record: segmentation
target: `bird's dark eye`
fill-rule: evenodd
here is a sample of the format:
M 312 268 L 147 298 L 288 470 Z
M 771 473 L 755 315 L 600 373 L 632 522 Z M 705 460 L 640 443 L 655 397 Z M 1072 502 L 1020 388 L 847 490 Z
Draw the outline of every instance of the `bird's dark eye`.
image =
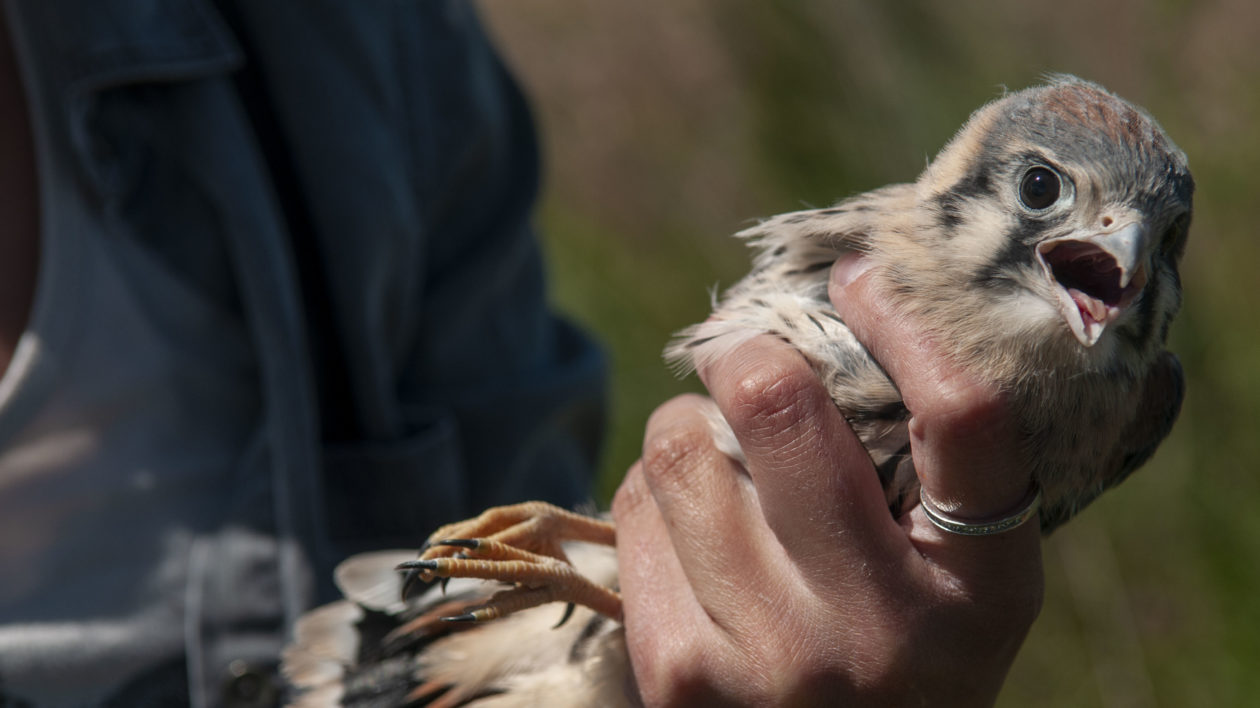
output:
M 1031 209 L 1038 210 L 1046 209 L 1058 200 L 1060 193 L 1060 179 L 1055 172 L 1045 167 L 1038 166 L 1032 168 L 1025 173 L 1020 186 L 1020 198 L 1024 205 Z

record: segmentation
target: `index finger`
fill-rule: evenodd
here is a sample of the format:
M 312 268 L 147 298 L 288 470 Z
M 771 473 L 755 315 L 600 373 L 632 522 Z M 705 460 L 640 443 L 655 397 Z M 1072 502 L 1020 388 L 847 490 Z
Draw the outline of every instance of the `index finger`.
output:
M 751 338 L 724 356 L 703 365 L 698 371 L 738 441 L 766 522 L 793 561 L 808 572 L 833 577 L 837 554 L 856 556 L 860 563 L 889 554 L 889 531 L 895 530 L 871 460 L 830 397 L 814 370 L 795 348 L 769 335 Z

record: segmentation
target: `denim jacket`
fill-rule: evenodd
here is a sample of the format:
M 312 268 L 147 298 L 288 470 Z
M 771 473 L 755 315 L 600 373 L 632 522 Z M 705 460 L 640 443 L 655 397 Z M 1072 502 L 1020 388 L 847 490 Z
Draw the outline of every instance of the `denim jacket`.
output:
M 537 149 L 525 103 L 489 45 L 468 2 L 427 0 L 5 0 L 35 125 L 44 250 L 32 321 L 0 389 L 0 512 L 29 510 L 32 529 L 43 518 L 50 552 L 17 568 L 0 554 L 0 579 L 42 567 L 44 555 L 77 560 L 16 584 L 10 605 L 0 591 L 0 701 L 8 705 L 167 705 L 168 691 L 190 695 L 193 706 L 266 704 L 276 697 L 265 676 L 298 613 L 332 597 L 331 568 L 345 554 L 374 547 L 415 546 L 436 526 L 490 505 L 539 497 L 570 505 L 584 499 L 602 416 L 602 357 L 589 341 L 546 309 L 539 249 L 528 224 L 537 186 Z M 75 382 L 110 376 L 115 364 L 146 381 L 97 418 L 120 430 L 101 433 L 83 459 L 111 461 L 89 476 L 74 465 L 42 477 L 37 452 L 58 448 L 61 422 L 75 417 Z M 163 477 L 182 458 L 215 460 L 176 484 Z M 16 483 L 17 451 L 34 462 L 32 482 Z M 130 420 L 163 433 L 123 435 Z M 75 321 L 62 315 L 74 309 L 97 313 Z

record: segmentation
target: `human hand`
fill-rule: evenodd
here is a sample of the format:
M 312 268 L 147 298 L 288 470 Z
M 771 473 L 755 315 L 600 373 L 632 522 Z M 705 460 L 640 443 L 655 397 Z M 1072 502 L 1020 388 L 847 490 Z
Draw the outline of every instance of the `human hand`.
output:
M 759 337 L 700 372 L 714 400 L 688 395 L 661 406 L 648 423 L 643 460 L 632 468 L 614 500 L 627 640 L 640 692 L 647 705 L 745 704 L 974 705 L 991 704 L 1040 606 L 1043 584 L 1036 522 L 997 536 L 967 537 L 948 534 L 932 525 L 917 506 L 899 520 L 890 517 L 871 462 L 809 366 L 793 349 L 771 337 Z M 913 325 L 889 310 L 855 258 L 842 261 L 833 271 L 832 300 L 848 324 L 899 386 L 909 411 L 912 451 L 920 479 L 932 498 L 971 519 L 1001 516 L 1018 505 L 1030 484 L 1015 428 L 1000 392 L 943 359 Z M 731 425 L 747 458 L 747 474 L 714 447 L 704 409 L 714 403 Z

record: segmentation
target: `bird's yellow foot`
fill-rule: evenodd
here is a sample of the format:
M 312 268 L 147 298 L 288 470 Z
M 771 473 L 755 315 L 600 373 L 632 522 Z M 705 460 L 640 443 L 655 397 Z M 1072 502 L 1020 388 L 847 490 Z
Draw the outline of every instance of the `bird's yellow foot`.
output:
M 458 615 L 442 618 L 448 621 L 480 622 L 506 616 L 518 611 L 553 602 L 580 604 L 620 622 L 621 618 L 621 599 L 617 593 L 582 576 L 569 561 L 563 550 L 565 541 L 580 541 L 611 546 L 615 544 L 615 528 L 611 522 L 582 515 L 540 502 L 525 503 L 490 509 L 473 519 L 443 526 L 431 536 L 417 560 L 399 564 L 398 569 L 414 572 L 417 578 L 428 582 L 440 578 L 478 578 L 509 583 L 513 587 L 497 593 L 487 602 Z M 561 624 L 569 617 L 566 611 Z

